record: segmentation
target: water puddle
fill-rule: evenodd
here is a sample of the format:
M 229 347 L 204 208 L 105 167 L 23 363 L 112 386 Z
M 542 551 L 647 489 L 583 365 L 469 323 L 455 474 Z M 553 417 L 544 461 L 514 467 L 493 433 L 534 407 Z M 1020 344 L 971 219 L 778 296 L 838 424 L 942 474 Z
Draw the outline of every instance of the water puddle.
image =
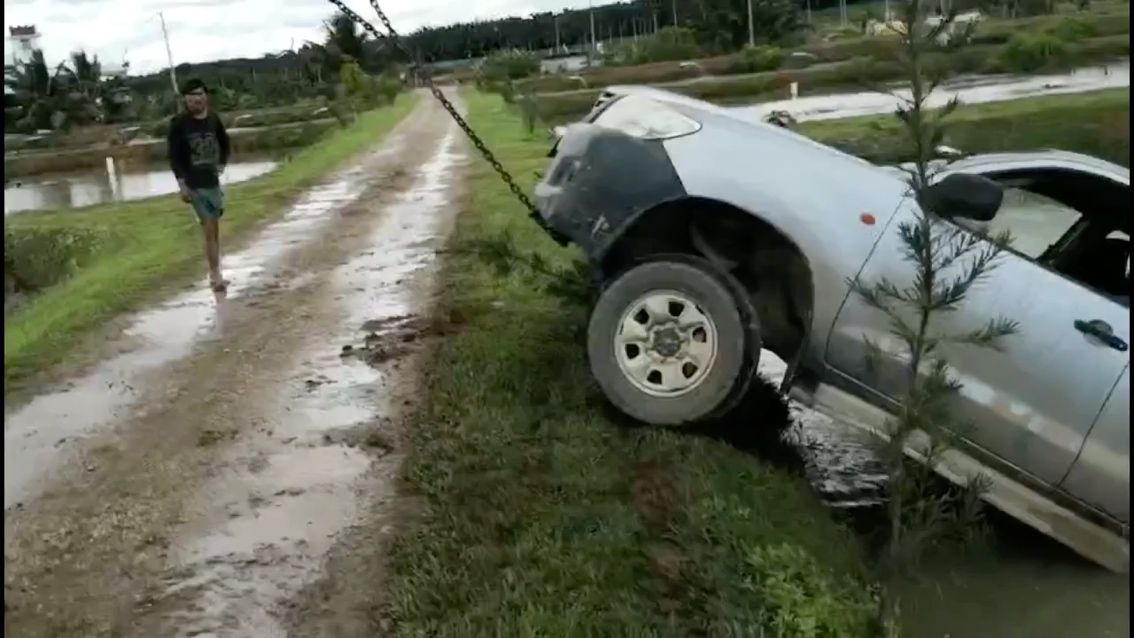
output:
M 4 216 L 25 211 L 76 208 L 116 201 L 128 201 L 175 193 L 178 188 L 174 177 L 167 167 L 158 169 L 117 173 L 113 180 L 106 170 L 67 174 L 41 175 L 11 180 L 4 187 Z M 231 163 L 221 178 L 221 183 L 227 185 L 246 181 L 270 172 L 278 166 L 278 162 L 266 159 Z
M 1115 637 L 1129 635 L 1129 578 L 1098 568 L 1056 542 L 996 512 L 987 513 L 994 536 L 992 547 L 954 554 L 946 560 L 930 560 L 923 566 L 921 579 L 909 586 L 904 606 L 908 634 L 915 638 L 1002 638 L 1006 637 L 1061 638 L 1068 636 Z M 785 436 L 801 455 L 807 478 L 821 498 L 833 508 L 864 519 L 876 518 L 883 503 L 886 477 L 874 443 L 862 433 L 792 402 L 790 409 L 793 421 Z M 787 366 L 767 350 L 761 356 L 760 373 L 777 386 Z
M 1010 100 L 1037 96 L 1076 93 L 1111 88 L 1121 88 L 1130 86 L 1130 66 L 1128 60 L 1106 66 L 1078 69 L 1069 73 L 1021 77 L 1007 76 L 960 78 L 942 85 L 928 100 L 931 107 L 940 107 L 955 97 L 965 104 L 975 104 Z M 773 111 L 786 111 L 799 121 L 837 119 L 858 116 L 892 113 L 901 102 L 898 96 L 874 92 L 859 92 L 842 94 L 810 96 L 737 107 L 731 110 L 754 117 L 761 118 Z M 900 90 L 895 93 L 902 98 L 909 98 L 909 90 Z M 802 86 L 800 91 L 806 91 L 808 87 Z
M 59 390 L 38 396 L 4 417 L 4 482 L 5 508 L 35 496 L 52 467 L 69 456 L 73 443 L 117 422 L 129 414 L 157 369 L 186 356 L 199 341 L 223 337 L 226 304 L 208 289 L 203 279 L 196 288 L 172 299 L 154 309 L 135 316 L 123 333 L 122 343 L 126 351 L 97 365 L 93 370 Z M 363 193 L 369 173 L 367 166 L 384 157 L 401 152 L 406 137 L 395 132 L 382 148 L 303 194 L 280 221 L 268 226 L 245 250 L 222 257 L 222 269 L 231 283 L 226 299 L 230 302 L 269 282 L 273 271 L 298 244 L 318 235 L 317 229 Z
M 785 433 L 786 441 L 800 452 L 808 480 L 824 501 L 833 508 L 849 510 L 874 507 L 883 503 L 886 477 L 884 468 L 877 456 L 875 443 L 859 431 L 844 427 L 826 416 L 802 406 L 793 401 L 788 405 L 792 423 Z M 788 366 L 770 351 L 762 351 L 758 372 L 773 385 L 778 387 Z
M 180 531 L 170 557 L 173 572 L 163 598 L 175 601 L 177 610 L 165 614 L 166 635 L 286 635 L 280 618 L 286 611 L 284 603 L 320 574 L 322 563 L 340 533 L 363 515 L 362 503 L 392 496 L 391 463 L 374 463 L 393 450 L 395 437 L 390 421 L 400 413 L 404 397 L 413 393 L 397 362 L 377 367 L 342 354 L 342 345 L 356 342 L 361 335 L 384 333 L 402 317 L 424 315 L 433 279 L 420 271 L 433 263 L 444 238 L 452 210 L 451 176 L 462 156 L 454 151 L 458 139 L 452 127 L 432 159 L 421 168 L 413 186 L 384 210 L 370 237 L 369 249 L 331 272 L 330 288 L 342 315 L 337 325 L 298 353 L 300 362 L 285 387 L 268 388 L 266 427 L 235 442 L 225 453 L 230 469 L 211 481 L 201 493 L 193 522 Z

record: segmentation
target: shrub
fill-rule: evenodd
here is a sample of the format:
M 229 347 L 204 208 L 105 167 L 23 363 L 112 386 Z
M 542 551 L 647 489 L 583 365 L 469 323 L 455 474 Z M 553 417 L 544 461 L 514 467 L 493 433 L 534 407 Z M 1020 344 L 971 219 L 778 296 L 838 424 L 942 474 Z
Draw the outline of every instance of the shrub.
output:
M 784 59 L 784 53 L 780 48 L 772 45 L 758 45 L 754 47 L 746 47 L 741 51 L 733 62 L 729 69 L 731 73 L 751 73 L 774 70 L 780 67 Z
M 373 76 L 364 71 L 360 65 L 353 60 L 347 60 L 342 65 L 340 71 L 340 79 L 346 98 L 353 104 L 355 108 L 360 110 L 375 106 L 392 103 L 402 88 L 402 83 L 395 70 L 378 77 Z
M 19 229 L 7 229 L 5 233 L 4 258 L 6 278 L 18 283 L 19 288 L 28 291 L 38 291 L 61 282 L 71 276 L 89 260 L 104 244 L 107 238 L 104 233 L 84 228 L 23 228 Z
M 1075 17 L 1071 17 L 1062 20 L 1050 29 L 1049 33 L 1057 38 L 1066 42 L 1074 42 L 1099 35 L 1098 30 L 1094 24 L 1085 20 Z
M 361 68 L 357 61 L 348 58 L 341 64 L 339 77 L 347 96 L 363 98 L 367 97 L 373 88 L 372 78 Z
M 1001 52 L 999 61 L 1006 70 L 1018 72 L 1033 72 L 1054 64 L 1066 62 L 1072 54 L 1071 48 L 1066 41 L 1050 33 L 1018 33 L 1012 37 Z
M 484 79 L 492 82 L 504 80 L 517 80 L 537 74 L 540 68 L 540 61 L 538 57 L 529 52 L 517 50 L 503 50 L 494 53 L 485 60 L 481 68 L 481 74 Z
M 697 44 L 695 33 L 690 29 L 679 27 L 667 27 L 659 30 L 654 36 L 635 42 L 631 42 L 615 47 L 606 57 L 607 64 L 616 65 L 635 65 L 656 62 L 686 60 L 700 57 L 701 51 Z
M 382 104 L 389 104 L 395 101 L 398 95 L 403 89 L 403 83 L 400 77 L 397 73 L 391 72 L 379 76 L 375 81 L 375 91 Z

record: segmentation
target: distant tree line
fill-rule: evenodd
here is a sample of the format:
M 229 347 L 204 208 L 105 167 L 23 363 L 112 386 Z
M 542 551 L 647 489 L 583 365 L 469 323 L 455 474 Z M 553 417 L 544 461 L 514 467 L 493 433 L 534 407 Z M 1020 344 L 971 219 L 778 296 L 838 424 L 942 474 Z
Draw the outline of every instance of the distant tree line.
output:
M 405 37 L 414 57 L 426 63 L 487 57 L 497 51 L 522 50 L 539 52 L 589 43 L 593 16 L 595 39 L 631 42 L 660 33 L 659 44 L 707 54 L 735 51 L 748 43 L 748 0 L 635 0 L 579 9 L 423 28 Z M 344 15 L 336 14 L 325 22 L 323 37 L 294 49 L 256 57 L 175 66 L 177 78 L 200 77 L 212 88 L 218 107 L 224 110 L 287 105 L 304 98 L 336 99 L 345 90 L 340 77 L 344 68 L 357 68 L 371 76 L 386 75 L 386 92 L 392 77 L 411 61 L 383 38 L 373 38 Z M 167 69 L 150 75 L 102 79 L 97 58 L 90 59 L 81 51 L 53 69 L 47 66 L 40 50 L 18 68 L 6 67 L 5 124 L 6 131 L 62 128 L 99 122 L 106 123 L 163 118 L 178 108 L 179 98 L 171 88 Z M 838 8 L 838 0 L 752 0 L 755 42 L 782 44 L 800 36 L 808 28 L 803 18 L 805 8 L 816 12 Z M 987 12 L 1015 16 L 1053 11 L 1053 0 L 949 0 L 953 9 L 979 8 Z M 868 4 L 870 0 L 847 0 L 850 6 Z M 631 63 L 641 52 L 634 46 L 635 55 L 626 56 Z
M 590 9 L 567 9 L 557 13 L 536 13 L 526 18 L 515 17 L 419 29 L 409 38 L 426 62 L 486 56 L 496 50 L 514 48 L 533 50 L 544 50 L 588 43 L 591 36 L 591 17 L 593 12 L 596 40 L 629 39 L 652 34 L 665 27 L 680 26 L 692 30 L 701 44 L 717 48 L 736 49 L 748 41 L 747 0 L 637 0 L 629 2 L 600 5 Z M 797 31 L 802 25 L 800 18 L 806 0 L 752 0 L 756 39 L 764 42 L 778 40 Z M 811 4 L 813 10 L 837 5 L 837 0 L 817 0 Z
M 252 59 L 240 58 L 197 64 L 180 64 L 173 68 L 179 83 L 193 76 L 203 79 L 209 87 L 215 104 L 220 110 L 247 109 L 289 105 L 303 99 L 337 100 L 349 94 L 365 101 L 380 95 L 388 97 L 396 78 L 373 79 L 376 75 L 396 76 L 401 65 L 388 51 L 387 42 L 372 39 L 345 16 L 335 15 L 324 24 L 324 36 L 319 42 L 307 42 L 297 49 Z M 49 69 L 42 51 L 36 50 L 29 61 L 16 67 L 6 67 L 5 130 L 27 132 L 43 129 L 61 129 L 97 123 L 163 119 L 179 109 L 180 98 L 172 88 L 168 69 L 142 76 L 103 79 L 97 57 L 90 60 L 84 52 L 77 52 L 66 62 Z

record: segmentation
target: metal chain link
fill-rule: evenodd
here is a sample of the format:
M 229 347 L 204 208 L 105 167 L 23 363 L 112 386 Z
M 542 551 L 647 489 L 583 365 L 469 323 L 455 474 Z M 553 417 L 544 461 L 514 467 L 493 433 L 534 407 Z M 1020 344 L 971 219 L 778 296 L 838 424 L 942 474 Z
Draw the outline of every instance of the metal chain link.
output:
M 459 113 L 453 105 L 434 84 L 429 72 L 404 43 L 393 27 L 389 19 L 375 0 L 368 1 L 389 33 L 389 36 L 380 33 L 373 25 L 346 6 L 342 0 L 327 0 L 344 14 L 377 38 L 390 41 L 410 60 L 415 63 L 421 74 L 421 78 L 434 97 L 438 100 L 466 135 L 477 150 L 489 163 L 515 196 L 528 210 L 533 218 L 542 225 L 543 220 L 534 204 L 527 195 L 515 182 L 513 177 L 501 164 Z

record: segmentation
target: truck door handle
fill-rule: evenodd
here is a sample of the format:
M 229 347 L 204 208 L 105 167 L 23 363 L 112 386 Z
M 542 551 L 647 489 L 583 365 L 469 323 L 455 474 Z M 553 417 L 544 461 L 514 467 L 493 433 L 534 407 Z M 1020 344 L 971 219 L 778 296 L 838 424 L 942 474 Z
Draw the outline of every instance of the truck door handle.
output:
M 1093 320 L 1089 321 L 1077 320 L 1074 323 L 1074 327 L 1082 333 L 1097 339 L 1107 346 L 1118 351 L 1123 352 L 1128 349 L 1128 344 L 1122 339 L 1113 334 L 1113 330 L 1109 324 L 1101 320 Z

